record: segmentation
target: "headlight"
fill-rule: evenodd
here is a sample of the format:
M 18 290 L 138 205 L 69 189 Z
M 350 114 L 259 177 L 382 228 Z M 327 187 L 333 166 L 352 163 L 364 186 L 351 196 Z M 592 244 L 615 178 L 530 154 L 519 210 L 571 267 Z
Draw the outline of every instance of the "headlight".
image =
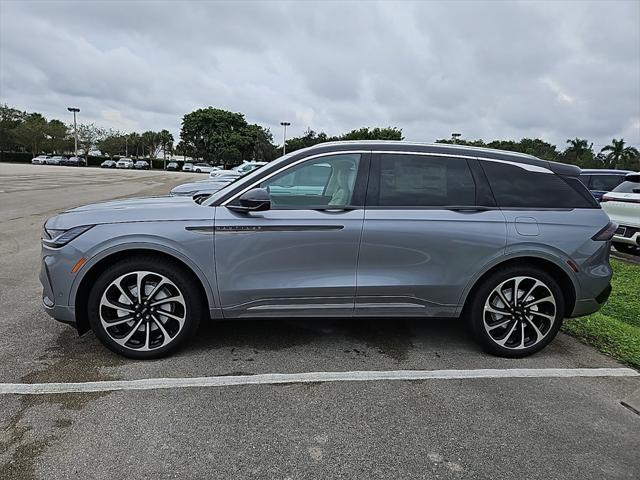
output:
M 72 228 L 67 230 L 51 229 L 45 227 L 43 231 L 42 241 L 46 246 L 54 248 L 62 247 L 70 242 L 93 227 L 95 225 L 85 225 Z

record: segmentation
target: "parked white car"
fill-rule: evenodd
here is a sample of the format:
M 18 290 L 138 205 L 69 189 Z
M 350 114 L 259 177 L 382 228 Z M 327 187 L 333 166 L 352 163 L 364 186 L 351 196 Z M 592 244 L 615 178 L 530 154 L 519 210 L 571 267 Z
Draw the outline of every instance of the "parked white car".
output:
M 182 168 L 182 171 L 186 172 L 190 172 L 193 171 L 193 163 L 189 162 L 185 162 Z
M 46 164 L 48 159 L 51 157 L 48 155 L 39 155 L 33 158 L 32 157 L 31 163 L 34 164 Z
M 193 165 L 192 170 L 193 172 L 200 173 L 210 173 L 215 170 L 219 168 L 217 167 L 211 166 L 210 164 L 202 162 L 203 163 L 197 163 Z
M 618 224 L 618 228 L 612 240 L 614 248 L 620 252 L 640 255 L 640 172 L 627 174 L 625 177 L 625 181 L 609 192 L 604 195 L 601 201 L 601 205 L 612 221 Z
M 221 169 L 213 171 L 209 174 L 210 178 L 217 178 L 221 176 L 226 176 L 230 174 L 240 176 L 244 175 L 262 166 L 267 164 L 267 162 L 249 161 L 244 161 L 243 163 L 228 170 Z
M 116 168 L 121 169 L 129 169 L 134 168 L 134 161 L 129 158 L 123 157 L 118 160 L 116 164 Z

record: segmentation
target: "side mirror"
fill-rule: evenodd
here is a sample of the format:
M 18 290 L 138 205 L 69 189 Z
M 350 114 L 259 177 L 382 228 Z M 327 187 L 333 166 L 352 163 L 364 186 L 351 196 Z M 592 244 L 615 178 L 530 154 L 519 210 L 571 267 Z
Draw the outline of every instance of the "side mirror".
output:
M 252 212 L 265 211 L 271 209 L 271 201 L 269 193 L 265 189 L 259 188 L 255 188 L 246 192 L 239 197 L 240 206 L 234 205 L 228 205 L 227 207 L 231 210 L 239 212 Z

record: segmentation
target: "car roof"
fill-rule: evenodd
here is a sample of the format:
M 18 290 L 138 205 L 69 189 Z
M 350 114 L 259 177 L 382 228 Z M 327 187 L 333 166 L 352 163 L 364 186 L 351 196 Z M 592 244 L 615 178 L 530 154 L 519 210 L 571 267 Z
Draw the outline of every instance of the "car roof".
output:
M 578 166 L 544 160 L 528 154 L 517 152 L 486 148 L 452 144 L 381 140 L 356 140 L 354 141 L 342 141 L 321 143 L 305 149 L 292 152 L 292 156 L 303 151 L 307 153 L 320 153 L 340 150 L 344 151 L 359 150 L 414 152 L 478 158 L 516 163 L 545 168 L 559 174 L 576 176 L 580 174 L 580 170 Z
M 597 174 L 618 175 L 623 176 L 633 172 L 628 170 L 606 169 L 583 169 L 580 171 L 584 174 L 591 174 L 589 175 Z

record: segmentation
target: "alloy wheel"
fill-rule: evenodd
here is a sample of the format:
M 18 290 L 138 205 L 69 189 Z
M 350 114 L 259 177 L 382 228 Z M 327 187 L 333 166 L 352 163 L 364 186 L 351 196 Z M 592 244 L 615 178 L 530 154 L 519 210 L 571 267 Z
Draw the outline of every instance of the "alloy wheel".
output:
M 557 309 L 555 296 L 547 285 L 538 279 L 526 276 L 517 276 L 504 281 L 494 288 L 487 298 L 484 306 L 483 317 L 484 328 L 491 339 L 500 347 L 511 349 L 522 349 L 529 348 L 539 343 L 549 334 L 556 320 Z
M 102 327 L 112 340 L 123 347 L 138 351 L 149 351 L 161 348 L 172 342 L 178 335 L 184 326 L 187 312 L 186 303 L 182 293 L 172 281 L 163 275 L 149 271 L 134 271 L 121 276 L 112 281 L 104 291 L 99 304 L 99 314 Z

